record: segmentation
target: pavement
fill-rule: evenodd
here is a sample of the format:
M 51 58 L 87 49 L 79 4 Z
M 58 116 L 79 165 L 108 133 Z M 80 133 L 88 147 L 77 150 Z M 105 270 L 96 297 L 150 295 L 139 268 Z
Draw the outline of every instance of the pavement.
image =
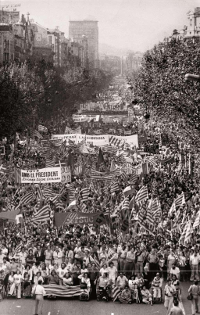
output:
M 44 300 L 43 310 L 42 315 L 108 315 L 112 315 L 110 314 L 119 315 L 165 315 L 166 311 L 163 304 L 154 304 L 153 306 L 141 304 L 132 304 L 128 305 L 117 302 L 98 302 L 94 300 L 86 302 L 87 301 L 80 301 L 77 299 L 70 300 L 68 299 L 64 299 L 60 300 L 58 299 L 56 300 Z M 11 298 L 2 300 L 0 303 L 0 315 L 34 315 L 34 300 L 30 299 L 20 299 Z M 187 291 L 189 287 L 190 283 L 181 283 L 182 297 L 183 304 L 185 309 L 186 315 L 191 315 L 190 301 L 187 300 Z

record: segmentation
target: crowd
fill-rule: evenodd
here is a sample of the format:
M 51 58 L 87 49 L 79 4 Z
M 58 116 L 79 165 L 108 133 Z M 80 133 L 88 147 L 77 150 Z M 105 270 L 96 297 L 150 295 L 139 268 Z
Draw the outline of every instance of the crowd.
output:
M 194 174 L 186 157 L 183 163 L 181 156 L 185 149 L 181 149 L 170 140 L 170 143 L 162 147 L 160 133 L 164 137 L 167 133 L 151 125 L 142 130 L 146 140 L 141 149 L 146 150 L 145 154 L 133 147 L 123 145 L 117 148 L 109 146 L 100 150 L 82 143 L 78 145 L 71 144 L 63 150 L 49 141 L 49 147 L 44 149 L 38 140 L 38 146 L 31 151 L 27 146 L 18 144 L 13 152 L 2 161 L 1 196 L 1 207 L 4 212 L 18 208 L 23 218 L 23 222 L 4 221 L 0 236 L 0 264 L 1 292 L 2 296 L 31 297 L 37 284 L 46 286 L 51 285 L 70 287 L 79 286 L 82 291 L 82 295 L 89 299 L 118 301 L 122 303 L 144 303 L 151 304 L 164 301 L 169 314 L 175 297 L 181 302 L 181 281 L 199 281 L 200 248 L 199 224 L 196 224 L 199 214 L 198 178 Z M 33 184 L 19 184 L 15 182 L 14 168 L 35 169 L 46 166 L 50 158 L 55 163 L 65 161 L 71 169 L 72 175 L 71 183 Z M 104 219 L 103 224 L 86 224 L 64 223 L 56 227 L 53 217 L 55 213 L 77 213 L 103 213 Z M 51 215 L 47 221 L 36 225 L 31 220 L 32 216 L 47 204 L 51 209 Z M 90 175 L 95 168 L 105 174 L 114 173 L 112 180 L 97 180 Z M 29 193 L 33 195 L 26 204 L 20 201 Z M 145 186 L 147 193 L 143 201 L 139 196 Z M 81 153 L 83 144 L 92 152 Z M 151 205 L 157 199 L 157 208 L 153 209 Z M 154 218 L 154 223 L 149 219 L 149 210 Z M 127 161 L 131 156 L 132 161 L 128 160 L 132 167 L 127 168 Z M 86 187 L 88 189 L 86 199 L 83 192 Z M 69 205 L 76 199 L 75 208 Z M 148 165 L 145 172 L 140 165 Z M 57 195 L 57 203 L 52 200 Z M 75 171 L 81 166 L 80 172 Z M 165 287 L 163 281 L 167 281 Z

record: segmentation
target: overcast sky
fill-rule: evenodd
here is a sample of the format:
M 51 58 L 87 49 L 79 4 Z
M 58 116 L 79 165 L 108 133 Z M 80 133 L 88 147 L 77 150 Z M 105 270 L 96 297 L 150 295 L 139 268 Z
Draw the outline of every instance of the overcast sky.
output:
M 52 28 L 59 26 L 60 30 L 65 32 L 68 37 L 69 20 L 74 20 L 92 18 L 99 21 L 99 41 L 117 48 L 124 48 L 142 52 L 151 47 L 166 36 L 171 34 L 174 28 L 179 29 L 187 24 L 187 12 L 195 7 L 200 6 L 200 0 L 24 0 L 14 1 L 8 0 L 5 2 L 0 0 L 0 6 L 4 3 L 21 3 L 20 12 L 25 14 L 29 12 L 32 19 L 45 27 Z

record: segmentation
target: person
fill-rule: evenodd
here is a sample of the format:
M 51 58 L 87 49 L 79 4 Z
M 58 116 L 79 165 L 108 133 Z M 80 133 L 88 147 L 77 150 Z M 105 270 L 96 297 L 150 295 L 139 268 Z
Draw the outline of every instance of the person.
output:
M 166 284 L 164 289 L 165 299 L 164 305 L 167 310 L 167 315 L 169 315 L 170 312 L 173 304 L 173 298 L 176 293 L 176 289 L 172 283 L 171 279 L 170 278 L 167 280 L 167 284 Z
M 160 279 L 160 275 L 161 274 L 157 273 L 152 282 L 153 296 L 156 299 L 160 299 L 161 297 L 161 295 L 162 291 L 161 293 L 162 285 L 163 281 L 161 277 Z
M 197 252 L 195 251 L 193 255 L 192 254 L 190 258 L 191 274 L 190 281 L 194 281 L 195 280 L 199 281 L 199 266 L 200 258 Z
M 20 299 L 21 297 L 21 287 L 22 279 L 23 279 L 21 274 L 20 271 L 21 270 L 17 270 L 16 274 L 14 274 L 13 278 L 14 280 L 10 288 L 9 295 L 13 295 L 16 288 L 17 292 L 17 298 Z
M 179 301 L 176 299 L 174 299 L 174 302 L 169 314 L 170 315 L 184 315 L 183 311 L 179 306 Z
M 170 270 L 170 276 L 172 280 L 173 276 L 174 274 L 178 280 L 179 278 L 180 280 L 180 271 L 179 267 L 178 267 L 174 264 L 173 264 L 171 269 Z
M 35 315 L 41 315 L 42 313 L 43 302 L 45 293 L 46 293 L 44 287 L 42 286 L 42 282 L 43 281 L 39 280 L 37 285 L 33 288 L 32 293 L 33 294 L 35 294 Z
M 142 302 L 146 304 L 151 304 L 152 306 L 152 296 L 150 292 L 146 287 L 145 285 L 144 285 L 141 290 L 141 298 Z
M 200 289 L 198 283 L 198 281 L 196 281 L 189 287 L 188 291 L 189 295 L 190 293 L 192 297 L 191 304 L 192 315 L 194 315 L 199 312 L 198 302 L 199 300 Z

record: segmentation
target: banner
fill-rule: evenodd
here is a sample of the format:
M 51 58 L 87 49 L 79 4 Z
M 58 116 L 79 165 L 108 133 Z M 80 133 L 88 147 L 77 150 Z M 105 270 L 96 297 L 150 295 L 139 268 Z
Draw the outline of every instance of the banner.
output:
M 75 134 L 54 134 L 56 135 L 52 135 L 52 140 L 59 140 L 66 141 L 67 145 L 69 140 L 69 139 L 75 143 L 76 145 L 84 140 L 87 142 L 85 143 L 91 144 L 95 146 L 102 146 L 109 145 L 110 143 L 110 138 L 113 137 L 113 135 L 93 135 Z M 115 136 L 114 134 L 114 137 L 118 140 L 122 140 L 126 143 L 132 146 L 137 147 L 138 147 L 138 136 L 136 133 L 135 135 L 125 136 Z
M 39 183 L 43 184 L 57 182 L 61 182 L 61 168 L 59 167 L 54 167 L 50 168 L 46 168 L 35 170 L 17 170 L 20 171 L 20 179 L 19 177 L 20 183 Z
M 55 213 L 54 217 L 56 226 L 59 227 L 63 225 L 63 223 L 68 224 L 84 225 L 85 224 L 96 224 L 96 222 L 97 218 L 102 214 L 100 213 L 90 213 L 72 212 L 63 212 L 61 213 Z
M 61 182 L 64 183 L 71 183 L 71 172 L 70 167 L 66 166 L 61 166 Z

